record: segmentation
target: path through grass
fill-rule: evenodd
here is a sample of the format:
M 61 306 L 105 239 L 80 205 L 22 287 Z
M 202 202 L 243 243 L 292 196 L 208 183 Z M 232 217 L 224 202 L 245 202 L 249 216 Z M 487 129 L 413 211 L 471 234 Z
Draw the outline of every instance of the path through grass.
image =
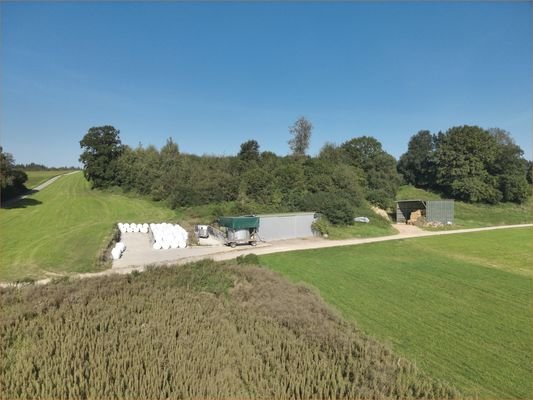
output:
M 176 221 L 176 213 L 163 206 L 149 201 L 90 190 L 89 184 L 81 172 L 62 177 L 44 190 L 14 204 L 9 208 L 0 210 L 0 281 L 16 280 L 27 277 L 34 278 L 46 277 L 50 273 L 88 272 L 95 270 L 94 262 L 98 252 L 111 230 L 114 223 L 122 221 L 127 222 Z
M 29 179 L 25 182 L 25 186 L 29 189 L 32 189 L 39 185 L 56 176 L 71 172 L 73 171 L 65 170 L 45 170 L 41 171 L 25 171 Z
M 531 398 L 531 281 L 532 235 L 530 227 L 514 229 L 395 241 L 357 246 L 284 253 L 261 256 L 261 263 L 296 281 L 305 281 L 317 287 L 323 297 L 366 332 L 382 340 L 389 341 L 395 349 L 437 378 L 444 379 L 469 394 L 479 393 L 482 398 Z

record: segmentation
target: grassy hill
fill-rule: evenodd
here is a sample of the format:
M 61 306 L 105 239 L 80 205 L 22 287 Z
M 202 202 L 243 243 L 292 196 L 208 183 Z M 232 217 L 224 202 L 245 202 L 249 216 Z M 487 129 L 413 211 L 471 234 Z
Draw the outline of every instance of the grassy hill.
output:
M 476 204 L 471 204 L 458 201 L 455 201 L 455 220 L 453 225 L 448 229 L 471 228 L 500 225 L 533 223 L 531 196 L 526 203 L 520 205 L 513 203 L 505 203 L 496 205 Z M 397 195 L 397 200 L 416 199 L 439 200 L 441 196 L 432 192 L 410 186 L 401 186 Z
M 479 393 L 482 398 L 531 398 L 531 285 L 532 233 L 530 227 L 510 230 L 485 232 L 405 240 L 356 246 L 284 253 L 261 256 L 261 263 L 293 280 L 306 282 L 318 288 L 323 298 L 369 334 L 391 343 L 394 349 L 415 362 L 422 370 L 456 385 L 467 394 Z
M 56 274 L 76 272 L 87 272 L 96 270 L 95 261 L 98 253 L 108 240 L 114 224 L 121 221 L 125 222 L 176 221 L 176 213 L 162 205 L 145 200 L 91 190 L 89 185 L 81 172 L 63 177 L 42 191 L 4 209 L 0 209 L 0 225 L 2 229 L 0 237 L 0 281 L 13 280 L 24 278 L 40 278 Z
M 0 386 L 4 398 L 177 399 L 189 398 L 246 399 L 332 399 L 376 398 L 385 399 L 426 398 L 450 398 L 458 395 L 454 389 L 419 372 L 414 365 L 345 322 L 308 288 L 291 284 L 269 270 L 207 261 L 180 267 L 151 269 L 143 273 L 54 283 L 47 286 L 0 289 L 0 354 Z
M 73 172 L 69 170 L 40 170 L 36 171 L 23 171 L 28 175 L 28 179 L 24 185 L 29 189 L 35 188 L 35 187 L 56 176 L 71 172 Z

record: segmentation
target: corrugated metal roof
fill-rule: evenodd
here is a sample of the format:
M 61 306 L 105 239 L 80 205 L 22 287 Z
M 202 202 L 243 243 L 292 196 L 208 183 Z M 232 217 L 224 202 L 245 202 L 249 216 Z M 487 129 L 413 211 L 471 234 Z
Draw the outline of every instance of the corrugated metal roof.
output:
M 317 213 L 315 212 L 295 212 L 291 213 L 283 213 L 263 214 L 259 214 L 256 216 L 262 218 L 275 217 L 286 217 L 304 215 L 313 215 Z

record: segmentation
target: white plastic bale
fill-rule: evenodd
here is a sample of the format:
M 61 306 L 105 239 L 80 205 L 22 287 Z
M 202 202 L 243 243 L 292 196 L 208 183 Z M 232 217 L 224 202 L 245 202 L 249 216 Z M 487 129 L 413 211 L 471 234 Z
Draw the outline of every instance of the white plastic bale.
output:
M 113 248 L 111 252 L 113 260 L 117 260 L 119 259 L 121 254 L 120 250 L 116 249 L 118 248 Z
M 139 227 L 136 223 L 135 225 L 134 223 L 133 232 L 137 233 L 141 230 L 139 230 Z
M 161 249 L 161 243 L 156 241 L 156 243 L 155 241 L 152 247 L 154 248 L 152 249 L 159 250 Z
M 170 244 L 167 242 L 163 242 L 162 245 L 162 249 L 167 250 L 170 248 Z

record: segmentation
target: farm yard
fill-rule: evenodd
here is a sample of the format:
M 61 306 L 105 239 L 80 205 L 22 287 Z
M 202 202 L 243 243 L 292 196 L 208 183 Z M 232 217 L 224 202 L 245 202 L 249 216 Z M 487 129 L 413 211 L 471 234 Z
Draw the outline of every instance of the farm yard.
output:
M 451 382 L 468 395 L 478 394 L 482 398 L 512 398 L 523 399 L 531 397 L 531 283 L 532 235 L 530 227 L 510 230 L 473 233 L 370 244 L 361 246 L 302 251 L 261 256 L 261 264 L 278 272 L 296 282 L 305 282 L 317 288 L 324 299 L 365 332 L 392 345 L 394 349 L 431 375 Z

